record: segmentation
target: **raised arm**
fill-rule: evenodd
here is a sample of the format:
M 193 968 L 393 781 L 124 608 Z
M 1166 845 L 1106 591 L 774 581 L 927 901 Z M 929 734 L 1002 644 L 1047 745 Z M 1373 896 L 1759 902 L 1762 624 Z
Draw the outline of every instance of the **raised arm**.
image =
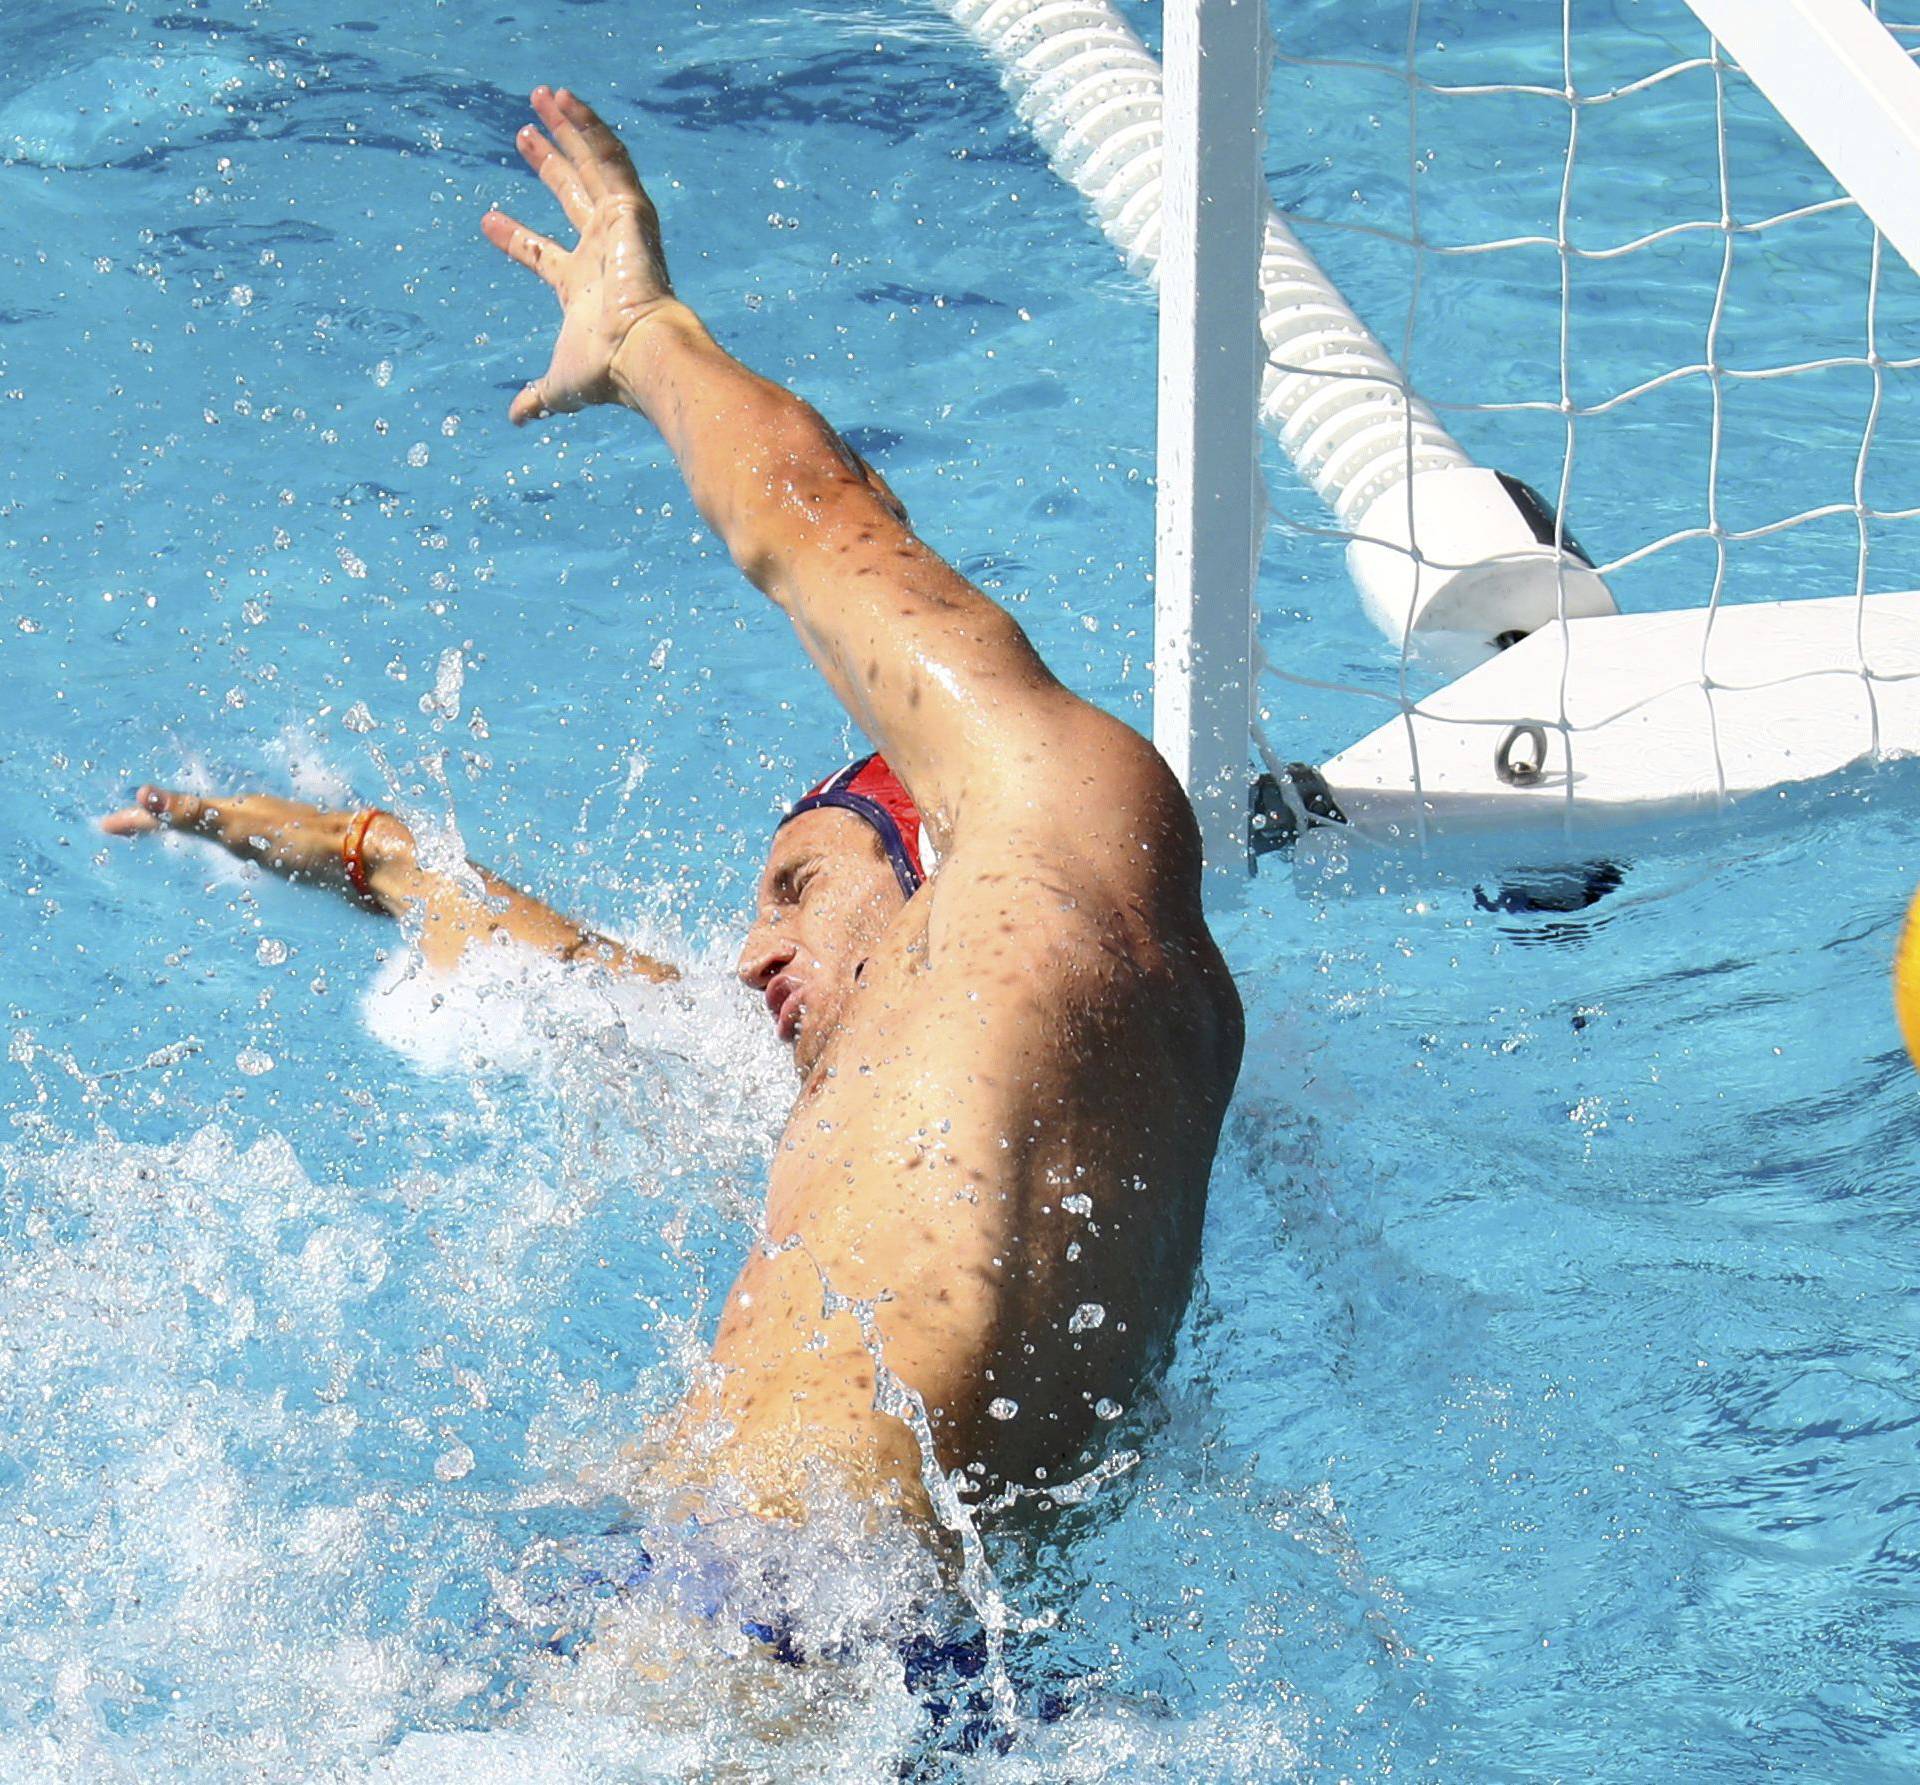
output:
M 669 284 L 654 211 L 619 140 L 576 95 L 537 89 L 532 104 L 551 137 L 529 125 L 517 141 L 581 235 L 572 251 L 496 211 L 483 224 L 489 239 L 552 286 L 565 312 L 552 367 L 513 402 L 515 422 L 596 402 L 621 402 L 650 418 L 669 443 L 697 504 L 747 575 L 785 610 L 839 699 L 912 790 L 944 849 L 964 848 L 969 831 L 1033 831 L 1041 840 L 1138 864 L 1142 840 L 1163 869 L 1191 869 L 1192 821 L 1172 776 L 1139 734 L 1072 695 L 1052 676 L 1016 622 L 919 540 L 892 494 L 804 401 L 753 373 L 721 348 Z M 1080 819 L 1072 828 L 1060 825 L 1059 798 L 1069 792 Z
M 332 811 L 262 793 L 208 798 L 145 785 L 133 804 L 101 819 L 103 831 L 128 837 L 164 829 L 197 836 L 291 880 L 327 888 L 389 917 L 419 916 L 421 950 L 430 965 L 453 967 L 469 944 L 478 938 L 508 937 L 537 952 L 568 960 L 594 961 L 656 981 L 678 978 L 677 970 L 597 934 L 476 866 L 479 890 L 419 865 L 414 834 L 401 820 L 382 810 Z

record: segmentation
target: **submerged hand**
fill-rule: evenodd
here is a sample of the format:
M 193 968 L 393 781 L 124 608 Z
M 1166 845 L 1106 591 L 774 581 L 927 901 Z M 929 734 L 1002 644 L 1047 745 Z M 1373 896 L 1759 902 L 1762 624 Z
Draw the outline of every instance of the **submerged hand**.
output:
M 508 413 L 516 425 L 545 415 L 616 400 L 612 363 L 637 325 L 673 301 L 655 211 L 620 140 L 585 103 L 564 87 L 555 93 L 544 86 L 534 90 L 531 104 L 553 137 L 528 124 L 515 139 L 524 158 L 558 199 L 580 238 L 571 251 L 495 209 L 482 220 L 486 239 L 547 282 L 561 302 L 564 318 L 547 373 L 519 392 Z

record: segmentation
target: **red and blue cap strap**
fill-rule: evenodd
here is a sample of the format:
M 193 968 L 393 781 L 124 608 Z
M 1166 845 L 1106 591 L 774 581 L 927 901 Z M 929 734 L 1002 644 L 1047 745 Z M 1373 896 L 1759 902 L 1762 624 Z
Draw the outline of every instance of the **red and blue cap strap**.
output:
M 832 806 L 873 826 L 902 892 L 910 898 L 924 887 L 927 875 L 920 859 L 920 810 L 898 775 L 887 764 L 887 758 L 878 753 L 860 757 L 830 775 L 790 805 L 781 826 L 823 806 Z
M 781 820 L 782 826 L 807 812 L 824 807 L 845 810 L 865 821 L 878 835 L 903 893 L 910 899 L 925 881 L 920 845 L 921 819 L 909 793 L 878 752 L 845 765 L 794 803 Z

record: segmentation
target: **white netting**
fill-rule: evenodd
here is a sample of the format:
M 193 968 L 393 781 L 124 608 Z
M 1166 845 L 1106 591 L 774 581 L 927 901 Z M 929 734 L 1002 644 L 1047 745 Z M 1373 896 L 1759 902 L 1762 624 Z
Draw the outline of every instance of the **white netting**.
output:
M 1691 628 L 1647 636 L 1671 673 L 1579 680 L 1606 620 L 1558 624 L 1557 684 L 1527 709 L 1477 712 L 1403 649 L 1397 670 L 1366 682 L 1298 673 L 1312 658 L 1297 648 L 1266 688 L 1262 717 L 1297 756 L 1296 728 L 1327 724 L 1322 692 L 1398 710 L 1415 797 L 1396 809 L 1417 829 L 1447 802 L 1423 797 L 1422 720 L 1488 729 L 1474 753 L 1491 760 L 1497 735 L 1524 716 L 1546 727 L 1563 805 L 1579 800 L 1594 739 L 1684 688 L 1716 797 L 1744 790 L 1727 727 L 1816 724 L 1818 703 L 1860 707 L 1867 753 L 1920 748 L 1902 713 L 1888 735 L 1888 698 L 1920 665 L 1868 609 L 1870 593 L 1920 588 L 1913 457 L 1920 435 L 1920 283 L 1679 0 L 1623 6 L 1562 2 L 1556 32 L 1473 5 L 1411 2 L 1371 29 L 1340 8 L 1277 11 L 1278 65 L 1269 112 L 1270 160 L 1289 219 L 1375 330 L 1400 314 L 1399 365 L 1476 458 L 1528 478 L 1585 545 L 1625 610 L 1704 609 Z M 1732 608 L 1806 596 L 1853 597 L 1845 644 L 1784 631 L 1775 650 Z M 1845 682 L 1769 721 L 1745 696 L 1802 678 Z M 1280 493 L 1284 527 L 1293 538 L 1351 538 Z M 1920 47 L 1920 26 L 1889 25 L 1903 45 Z
M 1277 771 L 1268 735 L 1315 759 L 1392 715 L 1325 765 L 1338 805 L 1376 830 L 1424 835 L 1432 819 L 1493 824 L 1710 806 L 1885 754 L 1919 753 L 1920 595 L 1919 532 L 1905 467 L 1919 454 L 1920 283 L 1680 0 L 1580 0 L 1508 14 L 1476 0 L 1409 0 L 1359 7 L 1308 2 L 1275 11 L 1278 58 L 1266 123 L 1275 200 L 1260 264 L 1264 420 L 1328 515 L 1286 478 L 1274 491 L 1287 575 L 1321 589 L 1348 573 L 1366 613 L 1400 649 L 1365 662 L 1322 620 L 1310 642 L 1258 628 L 1270 678 L 1253 742 Z M 1037 138 L 1135 267 L 1157 270 L 1166 136 L 1160 66 L 1114 0 L 938 0 L 992 54 Z M 1920 30 L 1877 36 L 1854 0 L 1753 0 L 1791 40 L 1809 21 L 1864 31 L 1883 93 L 1912 78 L 1898 45 Z M 1851 63 L 1817 128 L 1874 110 Z M 1227 711 L 1197 688 L 1169 708 L 1217 730 Z M 1898 165 L 1905 118 L 1878 124 Z M 1465 660 L 1519 645 L 1456 681 Z M 1344 547 L 1344 570 L 1312 554 Z M 1200 606 L 1239 598 L 1195 589 Z M 1161 660 L 1190 660 L 1175 637 Z

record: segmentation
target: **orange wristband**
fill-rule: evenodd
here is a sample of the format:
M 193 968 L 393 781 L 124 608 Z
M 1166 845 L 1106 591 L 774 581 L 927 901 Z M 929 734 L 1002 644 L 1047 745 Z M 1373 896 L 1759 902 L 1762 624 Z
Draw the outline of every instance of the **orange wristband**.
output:
M 367 808 L 358 811 L 350 821 L 341 846 L 341 857 L 347 879 L 354 892 L 363 899 L 370 899 L 372 895 L 364 861 L 363 852 L 367 832 L 375 817 L 390 816 L 378 808 Z

